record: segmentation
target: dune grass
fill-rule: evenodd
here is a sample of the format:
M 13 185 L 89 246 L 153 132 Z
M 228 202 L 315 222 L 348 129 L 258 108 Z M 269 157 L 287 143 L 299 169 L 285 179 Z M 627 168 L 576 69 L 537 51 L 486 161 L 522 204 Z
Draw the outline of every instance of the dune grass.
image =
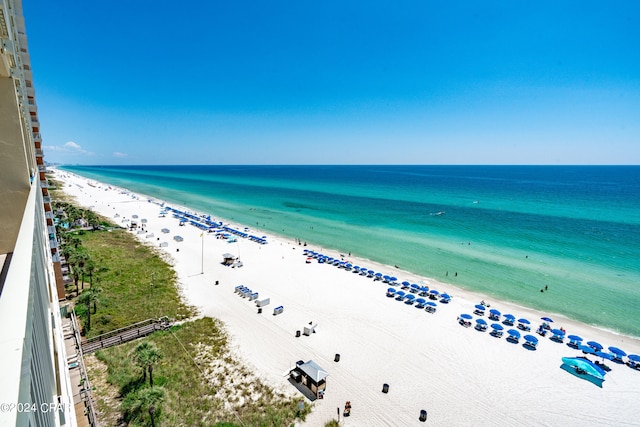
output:
M 163 358 L 154 369 L 154 384 L 164 388 L 166 397 L 161 409 L 158 425 L 176 426 L 288 426 L 298 418 L 303 419 L 311 409 L 307 404 L 302 412 L 298 410 L 298 400 L 276 392 L 240 363 L 230 352 L 226 333 L 221 322 L 211 318 L 204 318 L 172 327 L 170 331 L 159 332 L 143 339 L 152 342 L 162 354 Z M 120 395 L 125 396 L 147 386 L 142 380 L 141 369 L 132 361 L 131 352 L 142 340 L 99 351 L 94 356 L 107 365 L 107 381 Z M 120 409 L 98 401 L 99 410 L 105 419 L 114 419 Z M 131 421 L 128 425 L 138 425 Z
M 195 311 L 181 300 L 176 283 L 176 274 L 155 248 L 140 243 L 133 235 L 122 229 L 111 230 L 96 230 L 78 234 L 83 246 L 97 267 L 93 279 L 93 286 L 99 287 L 101 291 L 96 313 L 91 316 L 91 328 L 87 334 L 88 338 L 144 320 L 166 316 L 175 319 L 189 318 Z M 81 305 L 76 305 L 77 314 L 84 317 L 86 309 Z M 85 275 L 85 283 L 90 280 Z

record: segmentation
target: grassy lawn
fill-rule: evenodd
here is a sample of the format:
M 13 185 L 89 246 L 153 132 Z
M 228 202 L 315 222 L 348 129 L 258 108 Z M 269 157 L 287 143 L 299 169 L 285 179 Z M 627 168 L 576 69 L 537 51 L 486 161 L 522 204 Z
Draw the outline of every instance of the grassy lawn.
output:
M 93 278 L 94 286 L 102 289 L 96 313 L 91 315 L 91 328 L 86 337 L 91 337 L 150 318 L 158 318 L 162 316 L 177 319 L 193 316 L 194 310 L 183 303 L 178 292 L 175 273 L 156 249 L 140 243 L 134 236 L 122 229 L 114 229 L 110 231 L 92 231 L 79 234 L 83 246 L 96 265 L 96 271 Z M 83 318 L 86 314 L 84 305 L 76 305 L 76 312 Z M 85 284 L 90 279 L 85 276 Z
M 230 353 L 226 334 L 220 321 L 209 318 L 190 321 L 174 327 L 169 331 L 156 333 L 144 339 L 100 351 L 93 356 L 108 366 L 106 381 L 121 395 L 127 395 L 149 385 L 143 383 L 141 369 L 133 363 L 131 355 L 134 348 L 143 340 L 151 341 L 164 356 L 154 369 L 154 385 L 162 386 L 165 391 L 165 399 L 156 415 L 156 425 L 169 426 L 288 426 L 297 418 L 304 418 L 311 408 L 307 403 L 302 413 L 298 412 L 298 399 L 291 398 L 274 391 L 245 367 Z M 110 400 L 98 398 L 98 409 L 102 414 L 101 418 L 116 423 L 121 409 Z M 125 419 L 130 425 L 146 425 L 147 420 L 132 421 Z M 96 366 L 95 360 L 88 365 Z

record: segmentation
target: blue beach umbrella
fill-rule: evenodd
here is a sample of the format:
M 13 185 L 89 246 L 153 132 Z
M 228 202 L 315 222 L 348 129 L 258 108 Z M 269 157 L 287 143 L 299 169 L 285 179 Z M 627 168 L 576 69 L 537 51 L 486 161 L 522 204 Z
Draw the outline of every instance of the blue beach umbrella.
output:
M 375 273 L 375 271 L 373 270 L 368 270 L 367 273 L 371 275 L 374 275 Z
M 614 356 L 612 354 L 603 352 L 601 351 L 595 351 L 594 354 L 599 357 L 600 357 L 604 360 L 605 359 L 609 360 L 613 360 L 614 358 Z
M 551 331 L 554 335 L 563 336 L 565 335 L 565 332 L 559 329 L 552 329 Z
M 390 281 L 394 282 L 398 280 L 397 277 L 391 276 L 389 277 L 389 281 Z
M 416 303 L 423 304 L 427 303 L 425 302 L 427 301 L 423 298 L 417 298 L 416 301 Z
M 514 329 L 509 329 L 507 332 L 508 334 L 516 339 L 519 339 L 520 337 L 520 332 Z
M 633 361 L 634 362 L 640 362 L 640 356 L 635 354 L 631 354 L 627 356 L 629 360 Z
M 490 313 L 494 315 L 499 316 L 501 315 L 501 312 L 499 310 L 495 309 L 491 309 L 490 312 Z
M 628 355 L 622 350 L 616 347 L 611 346 L 607 348 L 610 350 L 609 351 L 619 356 L 624 356 Z
M 406 281 L 403 281 L 401 284 L 405 286 L 410 286 L 410 282 Z
M 584 345 L 581 345 L 577 347 L 580 350 L 584 353 L 587 354 L 594 354 L 596 353 L 594 349 L 592 347 Z
M 537 345 L 538 341 L 537 337 L 536 337 L 532 335 L 525 335 L 523 338 L 529 343 L 534 346 Z
M 472 316 L 469 314 L 464 313 L 466 314 L 462 314 L 461 313 L 460 318 L 468 320 L 472 319 Z
M 354 266 L 353 265 L 353 269 L 358 270 L 360 269 L 360 266 L 356 266 L 358 265 Z
M 438 291 L 434 289 L 433 289 L 429 291 L 430 294 L 435 295 L 439 295 L 439 291 Z
M 515 316 L 511 314 L 505 314 L 503 317 L 506 319 L 513 320 L 511 321 L 515 320 Z
M 383 277 L 382 276 L 382 273 L 378 273 L 380 272 L 376 273 L 375 272 L 375 276 L 379 278 Z
M 426 305 L 433 307 L 437 307 L 437 304 L 435 302 L 429 301 L 430 302 L 426 302 Z M 469 316 L 468 319 L 471 319 L 471 316 L 469 315 L 465 315 L 468 316 Z M 462 315 L 459 317 L 465 318 L 467 318 Z
M 529 325 L 530 323 L 531 322 L 524 318 L 520 318 L 522 319 L 518 319 L 518 321 L 519 323 Z
M 599 343 L 594 341 L 590 341 L 586 343 L 593 348 L 597 351 L 599 351 L 603 349 L 603 346 Z
M 482 304 L 478 304 L 474 306 L 476 307 L 475 308 L 478 310 L 483 311 L 485 310 L 485 306 L 481 305 Z
M 441 294 L 441 297 L 445 299 L 451 299 L 450 295 L 446 293 L 442 293 L 444 294 Z
M 551 323 L 553 323 L 553 320 L 551 318 L 547 317 L 542 317 L 541 320 Z
M 388 288 L 387 291 L 389 293 L 395 293 L 396 291 L 396 289 L 394 288 Z
M 503 330 L 504 329 L 502 325 L 496 323 L 492 323 L 494 324 L 491 324 L 491 326 L 494 330 L 499 331 Z
M 477 323 L 481 325 L 487 325 L 487 323 L 484 319 L 480 318 L 478 318 L 477 320 L 476 318 L 476 323 Z

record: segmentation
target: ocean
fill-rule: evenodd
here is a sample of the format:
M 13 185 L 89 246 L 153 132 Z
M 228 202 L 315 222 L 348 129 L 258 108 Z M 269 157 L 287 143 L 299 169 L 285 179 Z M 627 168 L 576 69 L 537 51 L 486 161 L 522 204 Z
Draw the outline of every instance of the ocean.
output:
M 247 226 L 300 240 L 316 247 L 329 248 L 366 258 L 495 297 L 544 311 L 552 315 L 557 312 L 581 322 L 640 338 L 640 166 L 360 166 L 65 166 L 60 168 L 82 176 L 125 188 Z

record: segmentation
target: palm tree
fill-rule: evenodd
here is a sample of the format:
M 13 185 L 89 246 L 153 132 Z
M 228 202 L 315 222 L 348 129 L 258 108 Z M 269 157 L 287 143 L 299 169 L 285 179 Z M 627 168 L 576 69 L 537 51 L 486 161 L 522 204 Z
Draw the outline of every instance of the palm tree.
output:
M 87 321 L 87 326 L 86 330 L 89 331 L 91 327 L 91 306 L 93 303 L 94 313 L 95 314 L 97 310 L 97 302 L 99 302 L 99 294 L 102 290 L 99 288 L 91 288 L 82 292 L 78 300 L 80 303 L 84 303 L 86 305 Z
M 162 359 L 162 355 L 155 345 L 147 341 L 145 341 L 137 345 L 133 353 L 134 362 L 143 369 L 143 381 L 146 381 L 146 372 L 148 371 L 149 374 L 150 386 L 153 387 L 153 371 L 154 365 L 158 363 Z
M 148 413 L 151 421 L 151 426 L 155 427 L 155 418 L 160 409 L 160 405 L 164 399 L 165 391 L 163 387 L 157 386 L 153 386 L 148 388 L 144 388 L 131 395 L 126 398 L 122 405 L 123 410 L 125 413 L 125 418 L 131 421 L 138 419 L 144 418 L 144 412 Z
M 96 266 L 94 261 L 93 260 L 89 258 L 85 263 L 84 268 L 84 272 L 89 275 L 90 282 L 90 286 L 93 286 L 93 275 L 96 270 Z
M 78 280 L 82 274 L 83 282 L 82 288 L 84 289 L 84 267 L 89 258 L 88 254 L 83 250 L 77 250 L 72 252 L 69 259 L 68 258 L 68 263 L 72 265 L 73 274 L 76 287 L 76 294 L 78 295 L 79 291 L 78 286 Z

